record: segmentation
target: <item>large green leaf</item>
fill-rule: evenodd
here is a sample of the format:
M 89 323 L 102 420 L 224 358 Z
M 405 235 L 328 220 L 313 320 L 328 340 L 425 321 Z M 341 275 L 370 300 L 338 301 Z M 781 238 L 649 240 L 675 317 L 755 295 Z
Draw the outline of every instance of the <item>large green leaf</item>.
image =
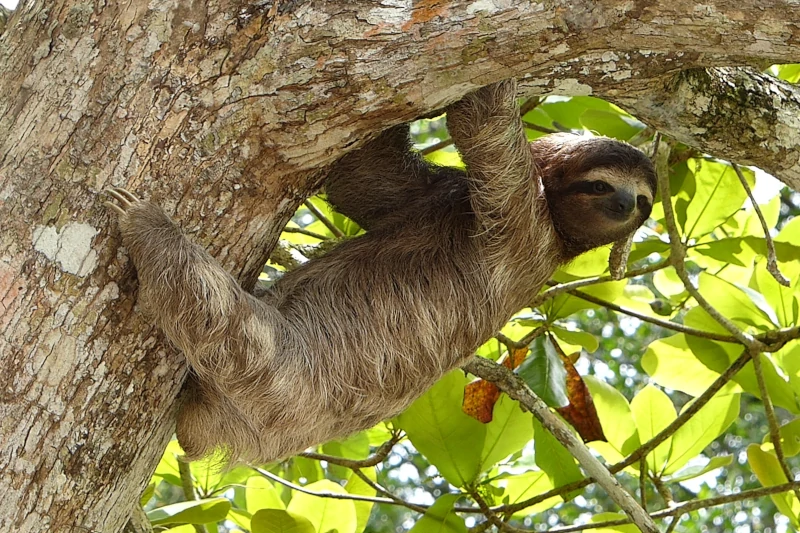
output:
M 148 518 L 152 525 L 157 526 L 173 524 L 204 524 L 217 522 L 223 520 L 231 508 L 231 502 L 224 498 L 211 498 L 177 503 L 164 506 L 147 512 Z
M 556 408 L 563 407 L 569 404 L 566 389 L 566 371 L 563 363 L 550 342 L 543 337 L 539 337 L 531 347 L 532 351 L 531 355 L 526 358 L 517 370 L 518 374 L 532 390 L 550 406 Z
M 616 452 L 615 457 L 609 457 L 603 454 L 608 461 L 617 462 L 632 452 L 641 445 L 631 409 L 627 400 L 619 391 L 593 376 L 585 376 L 584 380 L 590 392 L 605 435 L 609 444 Z
M 696 188 L 695 194 L 691 198 L 686 210 L 686 220 L 683 226 L 683 232 L 687 238 L 697 238 L 712 231 L 741 208 L 746 198 L 746 193 L 743 189 L 734 170 L 730 166 L 720 162 L 701 159 L 691 159 L 688 163 L 689 170 L 694 173 Z M 752 171 L 742 169 L 751 186 L 754 182 Z
M 669 460 L 664 472 L 668 474 L 675 473 L 703 451 L 706 447 L 727 429 L 739 415 L 740 394 L 730 392 L 733 387 L 727 386 L 720 391 L 672 435 L 672 447 L 670 453 Z M 692 402 L 688 402 L 683 408 L 682 412 L 689 408 Z
M 344 489 L 350 494 L 372 497 L 376 495 L 376 490 L 360 477 L 355 475 L 351 475 Z M 364 531 L 368 522 L 374 503 L 365 501 L 353 501 L 356 511 L 357 521 L 356 532 Z M 362 469 L 361 471 L 366 477 L 374 482 L 377 481 L 375 467 Z
M 366 458 L 370 452 L 370 448 L 369 439 L 366 432 L 359 432 L 344 440 L 333 441 L 326 443 L 322 446 L 323 452 L 330 455 L 351 459 L 358 460 Z M 347 479 L 352 473 L 349 469 L 333 464 L 329 464 L 328 468 L 330 472 L 342 479 Z
M 505 481 L 504 501 L 510 504 L 514 504 L 539 495 L 555 487 L 546 472 L 542 471 L 529 471 L 512 475 Z M 538 513 L 551 508 L 561 502 L 561 498 L 557 496 L 553 496 L 533 506 L 525 508 L 514 514 L 521 516 Z
M 318 531 L 311 522 L 305 517 L 293 514 L 285 510 L 277 509 L 263 509 L 255 513 L 251 520 L 251 533 L 315 533 Z
M 487 471 L 497 462 L 522 449 L 533 437 L 531 422 L 532 415 L 522 410 L 517 402 L 503 394 L 494 407 L 492 422 L 485 425 L 486 431 L 481 457 L 481 471 Z
M 599 346 L 597 338 L 589 332 L 569 330 L 556 326 L 551 326 L 550 331 L 560 340 L 574 346 L 580 346 L 589 352 L 593 352 L 597 350 Z
M 335 529 L 339 533 L 355 533 L 358 522 L 354 502 L 350 500 L 326 498 L 300 492 L 294 492 L 287 508 L 288 512 L 296 516 L 301 516 L 309 520 L 317 533 L 326 533 Z M 306 486 L 309 491 L 316 492 L 325 492 L 339 494 L 346 494 L 345 490 L 339 485 L 329 480 L 321 480 Z
M 760 294 L 745 287 L 737 287 L 715 276 L 702 272 L 699 277 L 699 290 L 712 306 L 724 316 L 745 326 L 751 326 L 763 330 L 770 330 L 776 326 L 777 318 L 771 308 Z
M 767 270 L 767 261 L 763 259 L 755 264 L 755 284 L 757 289 L 764 297 L 774 310 L 779 325 L 783 327 L 790 327 L 797 324 L 800 305 L 798 298 L 800 294 L 800 262 L 785 263 L 780 267 L 783 275 L 790 279 L 791 287 L 786 287 L 778 283 L 774 277 Z
M 687 343 L 687 336 L 683 334 L 678 334 L 655 341 L 650 344 L 641 360 L 642 367 L 651 379 L 663 387 L 681 391 L 694 396 L 700 395 L 712 382 L 718 378 L 721 371 L 728 366 L 730 360 L 724 351 L 708 350 L 704 352 L 705 361 L 701 361 L 689 347 Z M 711 341 L 704 340 L 703 345 L 707 346 Z
M 452 510 L 459 497 L 459 494 L 446 494 L 439 497 L 436 501 L 421 518 L 416 523 L 409 533 L 466 533 L 467 529 L 462 518 Z
M 673 404 L 667 395 L 652 385 L 647 385 L 634 398 L 631 403 L 631 410 L 638 431 L 640 443 L 644 444 L 669 425 L 677 416 Z M 650 471 L 657 474 L 661 473 L 668 463 L 670 453 L 672 436 L 656 447 L 647 457 L 647 464 Z
M 763 486 L 767 487 L 787 483 L 787 479 L 781 468 L 778 460 L 772 451 L 766 451 L 760 446 L 756 444 L 750 444 L 747 449 L 748 460 L 753 471 Z M 795 527 L 800 527 L 800 502 L 795 496 L 792 491 L 770 496 L 781 513 L 787 516 Z
M 439 471 L 446 480 L 455 486 L 462 486 L 475 480 L 480 472 L 481 460 L 487 431 L 485 426 L 462 411 L 463 390 L 468 380 L 461 371 L 456 370 L 447 374 L 397 418 L 398 424 L 405 431 L 413 444 Z
M 544 428 L 538 420 L 533 418 L 534 446 L 535 462 L 548 476 L 553 486 L 560 486 L 582 478 L 582 474 L 571 453 L 548 431 Z M 564 499 L 570 499 L 569 494 Z
M 676 473 L 669 478 L 670 483 L 675 483 L 695 478 L 717 469 L 728 465 L 732 463 L 733 459 L 733 455 L 724 455 L 711 458 L 705 465 L 699 465 L 687 467 L 675 472 Z
M 247 478 L 245 489 L 245 507 L 248 512 L 253 514 L 262 509 L 285 509 L 285 505 L 274 485 L 267 479 L 260 475 Z

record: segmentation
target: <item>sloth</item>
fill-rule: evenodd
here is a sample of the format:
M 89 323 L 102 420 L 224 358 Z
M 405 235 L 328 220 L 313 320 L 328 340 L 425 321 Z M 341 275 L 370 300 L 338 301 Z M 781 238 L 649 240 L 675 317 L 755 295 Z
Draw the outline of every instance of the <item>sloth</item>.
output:
M 368 231 L 288 273 L 266 294 L 257 298 L 247 292 L 204 250 L 191 242 L 159 207 L 121 188 L 111 189 L 109 205 L 118 215 L 122 239 L 137 270 L 141 308 L 186 356 L 191 369 L 175 430 L 187 457 L 197 459 L 217 451 L 236 461 L 267 462 L 288 457 L 308 447 L 366 429 L 401 412 L 445 373 L 465 363 L 474 351 L 535 296 L 557 268 L 587 250 L 627 239 L 648 218 L 656 191 L 655 171 L 649 159 L 632 146 L 606 138 L 556 134 L 527 142 L 516 101 L 516 81 L 510 79 L 477 90 L 447 108 L 447 127 L 467 170 L 430 165 L 411 149 L 407 126 L 393 127 L 333 165 L 324 185 L 330 203 Z

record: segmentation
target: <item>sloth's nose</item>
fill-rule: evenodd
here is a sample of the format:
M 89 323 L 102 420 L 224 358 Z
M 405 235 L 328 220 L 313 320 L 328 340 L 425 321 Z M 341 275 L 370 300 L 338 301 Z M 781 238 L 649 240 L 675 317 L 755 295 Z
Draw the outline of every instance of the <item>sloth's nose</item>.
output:
M 636 201 L 634 196 L 626 191 L 618 190 L 606 200 L 605 205 L 608 210 L 621 219 L 627 218 L 633 211 L 636 204 Z

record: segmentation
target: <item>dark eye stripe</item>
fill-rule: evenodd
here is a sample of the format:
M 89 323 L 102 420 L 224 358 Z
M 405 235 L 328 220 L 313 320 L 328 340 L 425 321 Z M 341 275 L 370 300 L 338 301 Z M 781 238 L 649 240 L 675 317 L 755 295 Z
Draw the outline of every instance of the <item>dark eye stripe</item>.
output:
M 593 195 L 610 193 L 614 191 L 613 187 L 605 182 L 597 180 L 599 181 L 581 181 L 571 184 L 567 189 L 567 193 L 580 193 Z M 598 185 L 599 185 L 602 190 L 598 190 Z

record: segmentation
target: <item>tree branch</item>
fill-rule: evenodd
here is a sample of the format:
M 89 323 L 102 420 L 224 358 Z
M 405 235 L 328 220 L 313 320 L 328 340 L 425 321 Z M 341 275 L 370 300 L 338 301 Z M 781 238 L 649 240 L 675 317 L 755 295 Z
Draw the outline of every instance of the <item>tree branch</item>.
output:
M 473 357 L 463 368 L 469 372 L 483 379 L 494 383 L 509 396 L 518 401 L 536 416 L 547 430 L 551 432 L 570 452 L 578 461 L 584 469 L 610 496 L 642 531 L 649 533 L 658 533 L 658 529 L 653 521 L 636 501 L 592 454 L 588 448 L 553 414 L 545 403 L 533 393 L 521 379 L 503 366 L 483 358 Z

